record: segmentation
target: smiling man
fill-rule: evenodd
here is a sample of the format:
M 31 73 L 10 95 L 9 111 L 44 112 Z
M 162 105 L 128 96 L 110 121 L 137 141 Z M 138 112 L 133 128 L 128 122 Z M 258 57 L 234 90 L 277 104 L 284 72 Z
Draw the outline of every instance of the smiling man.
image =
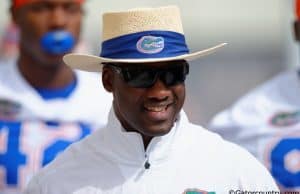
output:
M 96 132 L 82 141 L 73 145 L 65 152 L 33 178 L 27 190 L 26 194 L 155 194 L 227 193 L 231 190 L 238 192 L 243 190 L 248 191 L 276 191 L 277 187 L 265 168 L 247 152 L 241 148 L 224 140 L 219 136 L 189 122 L 182 108 L 185 98 L 185 79 L 189 72 L 189 60 L 195 59 L 213 52 L 224 44 L 201 51 L 190 53 L 186 44 L 181 22 L 179 10 L 175 5 L 166 7 L 137 9 L 120 12 L 112 12 L 104 14 L 102 51 L 100 57 L 88 55 L 70 54 L 64 57 L 64 61 L 73 68 L 89 71 L 102 71 L 102 81 L 105 89 L 113 94 L 113 108 L 110 113 L 109 121 L 105 128 Z
M 107 63 L 103 69 L 104 79 L 103 79 L 105 88 L 114 94 L 114 110 L 123 127 L 129 131 L 134 131 L 141 134 L 146 148 L 153 137 L 165 135 L 170 131 L 183 105 L 185 97 L 185 88 L 183 83 L 189 70 L 189 66 L 187 62 L 183 60 L 175 60 L 177 61 L 158 62 L 139 64 L 113 63 Z M 110 83 L 113 76 L 115 79 L 114 84 Z M 119 76 L 113 74 L 117 72 Z

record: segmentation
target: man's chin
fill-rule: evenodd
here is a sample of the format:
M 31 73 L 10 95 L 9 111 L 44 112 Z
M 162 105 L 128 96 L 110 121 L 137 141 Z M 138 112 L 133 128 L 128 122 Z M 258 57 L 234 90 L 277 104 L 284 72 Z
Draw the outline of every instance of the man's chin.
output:
M 62 59 L 63 55 L 49 55 L 43 60 L 44 62 L 43 64 L 48 67 L 51 68 L 51 67 L 53 68 L 57 67 L 62 64 L 63 64 L 63 63 Z
M 145 130 L 144 133 L 145 135 L 153 137 L 162 136 L 168 134 L 171 130 L 173 126 L 172 124 L 164 124 L 166 125 L 161 125 L 157 126 L 157 125 L 149 127 L 146 128 L 149 130 Z
M 62 61 L 62 59 L 64 55 L 65 54 L 53 55 L 49 55 L 48 53 L 47 57 L 49 60 L 54 61 L 58 61 L 58 60 Z

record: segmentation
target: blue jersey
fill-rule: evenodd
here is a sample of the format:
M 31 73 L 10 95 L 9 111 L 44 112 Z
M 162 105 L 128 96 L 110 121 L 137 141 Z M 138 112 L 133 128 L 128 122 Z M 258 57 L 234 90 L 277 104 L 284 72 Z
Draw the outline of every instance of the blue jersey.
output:
M 106 123 L 111 104 L 112 97 L 102 88 L 100 80 L 102 76 L 94 74 L 81 72 L 76 72 L 76 81 L 68 86 L 59 90 L 51 91 L 39 88 L 32 88 L 23 78 L 19 72 L 17 66 L 13 64 L 0 66 L 0 194 L 14 194 L 21 193 L 26 186 L 32 176 L 41 168 L 46 165 L 71 144 L 83 138 L 95 129 L 103 127 Z

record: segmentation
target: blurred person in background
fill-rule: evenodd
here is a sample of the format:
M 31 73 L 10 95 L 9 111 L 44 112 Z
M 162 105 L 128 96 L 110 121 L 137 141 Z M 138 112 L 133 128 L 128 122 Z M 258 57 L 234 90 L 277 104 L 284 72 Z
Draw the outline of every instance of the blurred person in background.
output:
M 261 161 L 270 171 L 282 191 L 300 191 L 300 67 L 282 73 L 253 90 L 243 97 L 230 107 L 216 115 L 212 120 L 209 128 L 214 131 L 219 133 L 226 139 L 234 142 L 245 147 Z M 297 19 L 294 24 L 295 38 L 298 43 L 300 40 L 300 0 L 295 0 L 295 7 Z
M 111 96 L 100 86 L 101 76 L 85 72 L 73 71 L 63 63 L 62 58 L 64 54 L 73 50 L 79 38 L 83 16 L 83 6 L 84 0 L 11 0 L 11 17 L 19 30 L 19 55 L 14 63 L 0 64 L 0 194 L 20 194 L 32 176 L 42 167 L 54 159 L 56 155 L 72 143 L 83 138 L 94 130 L 106 124 L 109 110 L 111 106 Z

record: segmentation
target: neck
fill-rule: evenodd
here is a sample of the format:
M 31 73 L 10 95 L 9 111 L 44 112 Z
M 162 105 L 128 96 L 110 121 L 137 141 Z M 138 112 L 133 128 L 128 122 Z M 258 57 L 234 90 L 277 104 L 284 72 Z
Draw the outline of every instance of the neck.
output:
M 141 133 L 144 145 L 144 149 L 146 150 L 149 144 L 153 137 L 146 136 L 142 134 Z
M 18 61 L 18 67 L 23 77 L 27 80 L 30 85 L 34 87 L 45 88 L 60 88 L 65 86 L 71 83 L 75 78 L 73 71 L 61 62 L 60 63 L 62 64 L 48 65 L 44 65 L 30 58 L 23 55 L 20 55 L 20 57 Z
M 132 130 L 134 129 L 128 124 L 127 123 L 124 119 L 120 119 L 123 118 L 118 110 L 116 105 L 114 101 L 113 100 L 113 105 L 115 114 L 122 126 L 127 132 L 135 132 L 139 133 L 142 137 L 143 142 L 144 146 L 145 151 L 146 150 L 149 144 L 153 137 L 149 136 L 147 136 L 141 133 L 136 130 Z

